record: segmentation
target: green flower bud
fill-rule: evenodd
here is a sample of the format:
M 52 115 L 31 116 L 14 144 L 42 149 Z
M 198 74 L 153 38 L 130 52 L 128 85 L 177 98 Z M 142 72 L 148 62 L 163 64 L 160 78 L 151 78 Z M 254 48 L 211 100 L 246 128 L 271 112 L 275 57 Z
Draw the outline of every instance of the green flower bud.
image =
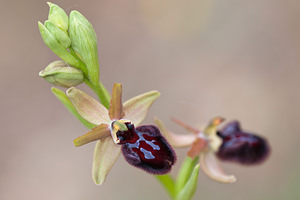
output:
M 65 49 L 69 48 L 71 44 L 71 41 L 67 34 L 59 28 L 53 23 L 52 22 L 47 20 L 44 24 L 44 25 L 49 31 L 56 39 Z
M 39 73 L 39 76 L 43 77 L 45 80 L 54 85 L 55 85 L 68 88 L 82 83 L 84 79 L 84 76 L 81 70 L 78 69 L 70 66 L 62 60 L 58 60 L 51 63 L 43 70 Z
M 68 63 L 68 64 L 77 68 L 78 68 L 84 72 L 84 74 L 87 74 L 87 70 L 85 66 L 80 59 L 76 59 L 68 50 L 61 45 L 50 31 L 40 22 L 38 22 L 39 30 L 43 40 L 48 47 L 57 55 L 63 60 Z
M 58 6 L 58 5 L 48 2 L 47 3 L 50 7 L 49 11 L 48 20 L 54 24 L 67 34 L 68 30 L 68 24 L 69 24 L 68 20 L 68 16 L 63 9 Z
M 71 46 L 80 56 L 86 65 L 88 73 L 88 78 L 93 85 L 99 85 L 99 62 L 98 58 L 97 39 L 95 32 L 92 25 L 89 22 L 82 14 L 77 11 L 73 11 L 70 13 L 69 28 L 69 34 L 71 41 Z

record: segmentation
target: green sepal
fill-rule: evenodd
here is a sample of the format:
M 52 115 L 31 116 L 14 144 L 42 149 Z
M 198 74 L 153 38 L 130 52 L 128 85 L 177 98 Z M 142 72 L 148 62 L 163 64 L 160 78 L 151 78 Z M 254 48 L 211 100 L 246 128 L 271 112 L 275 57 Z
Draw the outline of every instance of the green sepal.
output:
M 63 47 L 49 31 L 41 22 L 38 22 L 39 30 L 43 40 L 48 47 L 59 57 L 70 65 L 77 68 L 81 69 L 86 76 L 87 71 L 85 67 L 84 63 L 77 59 L 68 51 Z
M 175 190 L 177 193 L 181 191 L 185 186 L 191 175 L 193 171 L 195 166 L 197 163 L 199 159 L 199 156 L 193 159 L 191 157 L 187 156 L 186 157 L 181 167 L 176 180 L 175 186 Z
M 67 34 L 58 27 L 53 23 L 52 22 L 47 20 L 48 21 L 45 21 L 44 25 L 49 31 L 56 39 L 65 49 L 69 48 L 71 44 L 71 41 Z
M 71 40 L 71 46 L 80 56 L 85 64 L 87 68 L 88 74 L 88 78 L 93 85 L 98 86 L 99 82 L 99 62 L 98 58 L 97 39 L 96 34 L 91 24 L 82 14 L 77 11 L 73 11 L 70 13 L 69 26 L 69 36 Z
M 83 118 L 79 114 L 76 110 L 72 103 L 63 91 L 57 88 L 53 87 L 51 89 L 54 94 L 63 104 L 79 121 L 89 129 L 96 127 L 97 126 L 89 122 Z
M 49 9 L 48 20 L 50 21 L 67 34 L 68 30 L 68 20 L 69 20 L 68 16 L 62 8 L 55 4 L 48 2 L 46 3 L 49 5 Z
M 198 163 L 193 169 L 193 170 L 190 176 L 185 185 L 176 196 L 175 200 L 191 200 L 196 190 L 198 181 L 199 168 L 200 166 Z

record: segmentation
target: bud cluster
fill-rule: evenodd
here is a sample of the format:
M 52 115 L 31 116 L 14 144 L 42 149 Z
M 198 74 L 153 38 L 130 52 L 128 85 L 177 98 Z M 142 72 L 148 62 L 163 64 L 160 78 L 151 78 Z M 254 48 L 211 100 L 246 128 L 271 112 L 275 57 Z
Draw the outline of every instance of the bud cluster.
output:
M 71 11 L 70 16 L 68 16 L 64 10 L 55 4 L 48 2 L 50 8 L 48 18 L 44 23 L 38 22 L 39 29 L 44 42 L 54 53 L 63 60 L 53 62 L 48 65 L 45 70 L 41 71 L 39 75 L 52 84 L 68 88 L 80 84 L 85 80 L 89 84 L 94 87 L 99 87 L 99 66 L 96 34 L 92 26 L 84 16 L 77 11 Z

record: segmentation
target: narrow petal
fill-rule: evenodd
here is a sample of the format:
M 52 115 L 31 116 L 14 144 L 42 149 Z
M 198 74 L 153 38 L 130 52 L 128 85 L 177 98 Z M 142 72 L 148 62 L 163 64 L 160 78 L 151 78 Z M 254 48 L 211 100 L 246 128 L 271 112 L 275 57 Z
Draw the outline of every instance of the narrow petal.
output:
M 198 129 L 191 126 L 183 122 L 182 121 L 175 118 L 172 118 L 173 121 L 187 130 L 187 131 L 197 134 L 201 131 L 199 130 Z
M 97 141 L 94 152 L 92 174 L 94 182 L 98 185 L 103 183 L 105 180 L 107 175 L 117 159 L 121 151 L 120 150 L 121 146 L 114 143 L 111 137 L 107 137 L 105 138 Z
M 112 94 L 112 96 L 109 109 L 109 115 L 111 120 L 117 119 L 121 119 L 124 115 L 123 111 L 122 98 L 122 84 L 115 83 L 113 87 Z
M 197 137 L 197 135 L 193 134 L 181 135 L 175 134 L 165 128 L 164 124 L 158 119 L 156 118 L 154 119 L 156 124 L 162 133 L 166 138 L 167 140 L 172 146 L 177 147 L 187 147 L 193 144 Z
M 232 183 L 236 181 L 236 179 L 234 175 L 227 175 L 220 166 L 219 163 L 214 154 L 212 151 L 208 151 L 206 152 L 201 154 L 200 159 L 200 163 L 204 172 L 211 178 L 217 181 L 225 183 Z
M 123 117 L 130 120 L 137 126 L 142 122 L 146 115 L 150 107 L 155 100 L 159 97 L 160 93 L 157 91 L 152 91 L 148 92 L 132 98 L 125 102 L 124 105 L 123 110 L 124 108 L 125 117 Z
M 110 118 L 109 118 L 107 109 L 95 99 L 84 92 L 74 87 L 70 87 L 66 92 L 67 95 L 69 99 L 70 99 L 77 111 L 82 117 L 88 121 L 93 124 L 98 125 L 102 123 L 110 123 Z
M 96 140 L 103 139 L 105 137 L 110 136 L 110 132 L 109 125 L 107 124 L 100 124 L 100 125 L 92 129 L 87 133 L 77 138 L 73 141 L 76 147 L 78 147 Z

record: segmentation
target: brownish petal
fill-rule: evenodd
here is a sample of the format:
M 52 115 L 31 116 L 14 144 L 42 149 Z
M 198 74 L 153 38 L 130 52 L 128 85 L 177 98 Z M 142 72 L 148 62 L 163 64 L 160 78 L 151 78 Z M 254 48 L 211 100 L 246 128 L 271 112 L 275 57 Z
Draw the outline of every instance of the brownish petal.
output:
M 124 116 L 122 101 L 122 84 L 115 83 L 113 87 L 112 94 L 111 103 L 110 101 L 109 115 L 111 119 L 111 120 L 120 119 Z
M 110 136 L 110 132 L 109 125 L 107 124 L 100 124 L 100 125 L 90 130 L 90 131 L 83 135 L 77 138 L 73 141 L 76 147 L 78 147 L 91 142 L 94 141 L 101 139 L 105 137 Z
M 194 142 L 191 147 L 187 154 L 187 155 L 193 159 L 200 155 L 200 154 L 204 149 L 205 148 L 207 143 L 205 139 L 198 137 Z
M 198 129 L 191 126 L 185 123 L 180 120 L 175 118 L 171 118 L 174 122 L 181 126 L 190 132 L 197 134 L 201 131 L 199 130 Z

